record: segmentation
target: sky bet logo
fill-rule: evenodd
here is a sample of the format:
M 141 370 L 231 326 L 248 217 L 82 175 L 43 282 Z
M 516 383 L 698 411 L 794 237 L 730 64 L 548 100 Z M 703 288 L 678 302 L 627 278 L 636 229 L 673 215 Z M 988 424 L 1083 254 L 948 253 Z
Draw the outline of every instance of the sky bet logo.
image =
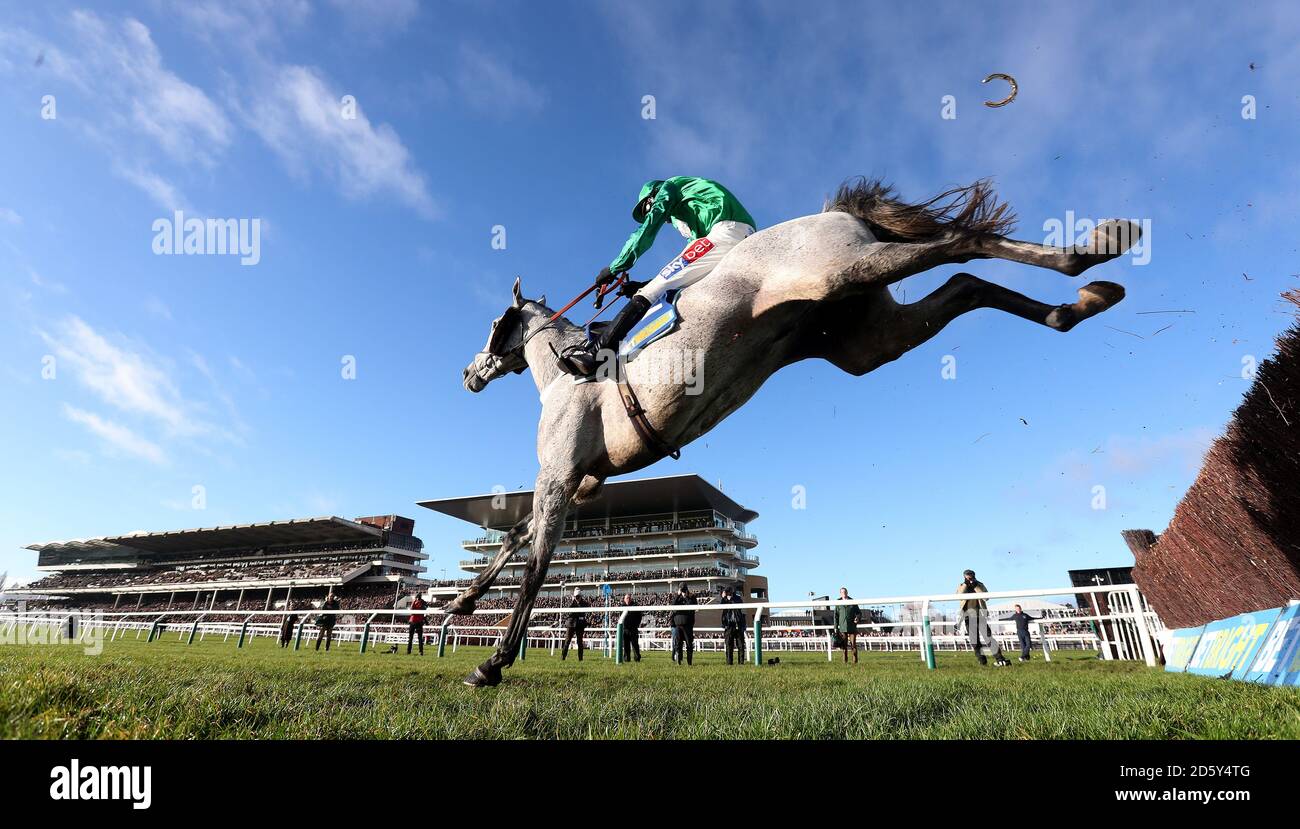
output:
M 151 766 L 81 766 L 77 759 L 72 759 L 69 766 L 55 766 L 51 771 L 50 797 L 54 800 L 130 800 L 134 809 L 148 809 L 151 804 Z

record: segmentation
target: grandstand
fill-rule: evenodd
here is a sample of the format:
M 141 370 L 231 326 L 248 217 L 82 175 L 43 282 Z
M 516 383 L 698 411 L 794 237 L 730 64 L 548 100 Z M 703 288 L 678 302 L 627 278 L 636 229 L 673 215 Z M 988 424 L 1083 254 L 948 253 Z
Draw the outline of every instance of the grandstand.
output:
M 685 583 L 706 602 L 714 599 L 724 585 L 738 588 L 750 600 L 767 601 L 767 578 L 753 574 L 760 562 L 752 552 L 759 540 L 746 529 L 758 516 L 695 474 L 606 483 L 596 500 L 574 508 L 568 516 L 562 540 L 553 556 L 536 607 L 559 607 L 575 586 L 594 601 L 599 600 L 601 585 L 609 584 L 616 597 L 631 591 L 640 604 L 668 603 L 680 584 Z M 483 570 L 500 545 L 504 533 L 531 510 L 533 491 L 521 491 L 423 501 L 419 505 L 476 525 L 483 533 L 460 544 L 474 556 L 460 561 L 461 568 L 472 575 Z M 479 607 L 509 606 L 516 596 L 528 550 L 524 549 L 512 557 Z M 448 598 L 470 583 L 468 578 L 435 581 L 431 591 L 436 598 Z
M 389 514 L 349 520 L 332 516 L 231 526 L 125 535 L 27 545 L 38 554 L 37 569 L 50 574 L 21 588 L 24 595 L 43 604 L 103 610 L 246 610 L 283 608 L 289 600 L 299 607 L 318 603 L 331 588 L 342 597 L 345 607 L 391 606 L 403 591 L 428 588 L 422 541 L 414 535 L 414 520 Z

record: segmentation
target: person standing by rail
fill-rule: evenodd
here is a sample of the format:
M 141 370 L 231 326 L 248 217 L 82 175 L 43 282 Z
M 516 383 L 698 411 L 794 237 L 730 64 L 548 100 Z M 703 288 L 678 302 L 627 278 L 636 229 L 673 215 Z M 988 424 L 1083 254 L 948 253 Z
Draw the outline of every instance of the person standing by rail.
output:
M 638 610 L 624 610 L 620 620 L 622 627 L 622 637 L 620 643 L 622 662 L 637 661 L 642 661 L 639 646 L 639 629 L 643 616 L 643 612 Z M 632 594 L 627 592 L 622 599 L 622 604 L 626 607 L 633 607 L 636 603 Z
M 835 609 L 835 628 L 845 663 L 849 662 L 849 652 L 852 651 L 853 663 L 858 664 L 857 633 L 857 625 L 861 618 L 861 609 L 857 604 L 850 605 L 837 605 Z M 846 587 L 841 587 L 839 599 L 844 600 L 851 599 Z
M 1037 621 L 1043 617 L 1033 617 L 1024 612 L 1020 604 L 1014 605 L 1015 613 L 1008 620 L 1014 622 L 1016 626 L 1017 636 L 1021 652 L 1019 662 L 1030 662 L 1031 637 L 1029 627 L 1030 622 Z
M 297 615 L 291 612 L 294 609 L 292 600 L 287 600 L 285 606 L 286 613 L 283 619 L 280 631 L 279 644 L 281 648 L 285 648 L 289 646 L 293 639 L 294 629 L 297 623 Z
M 424 656 L 423 646 L 425 614 L 415 612 L 427 609 L 427 604 L 421 594 L 417 593 L 414 598 L 410 607 L 413 612 L 409 617 L 408 624 L 408 635 L 407 654 L 410 655 L 412 651 L 412 640 L 417 639 L 419 646 L 419 655 Z
M 315 644 L 315 648 L 318 652 L 323 638 L 325 643 L 325 651 L 329 651 L 333 636 L 334 627 L 337 621 L 337 616 L 332 613 L 322 613 L 317 618 L 317 634 Z M 334 611 L 340 609 L 340 602 L 331 589 L 327 595 L 321 609 L 325 611 Z
M 727 609 L 722 611 L 722 623 L 724 630 L 724 635 L 727 665 L 733 664 L 733 647 L 736 655 L 736 660 L 740 665 L 745 663 L 744 653 L 745 649 L 744 643 L 745 615 L 743 609 Z M 732 604 L 743 603 L 743 599 L 738 592 L 729 586 L 723 586 L 721 604 Z
M 967 626 L 967 632 L 973 649 L 981 666 L 987 664 L 987 658 L 981 651 L 981 646 L 995 655 L 995 665 L 999 667 L 1011 664 L 1003 655 L 999 644 L 993 635 L 988 622 L 987 603 L 981 599 L 969 599 L 961 601 L 961 616 Z M 973 570 L 967 569 L 963 575 L 963 580 L 953 592 L 960 594 L 987 593 L 987 589 L 983 583 L 977 580 Z
M 582 662 L 585 648 L 584 633 L 587 622 L 586 615 L 582 613 L 570 613 L 565 615 L 565 637 L 561 652 L 562 660 L 567 659 L 570 642 L 576 635 L 577 643 L 577 660 Z M 575 586 L 569 607 L 577 607 L 581 608 L 590 607 L 590 602 L 583 596 L 579 587 Z
M 684 649 L 686 665 L 692 665 L 693 661 L 695 612 L 677 608 L 670 616 L 670 623 L 672 630 L 672 658 L 677 664 L 681 665 Z M 675 606 L 692 606 L 697 604 L 696 599 L 692 596 L 686 583 L 682 583 L 672 603 Z

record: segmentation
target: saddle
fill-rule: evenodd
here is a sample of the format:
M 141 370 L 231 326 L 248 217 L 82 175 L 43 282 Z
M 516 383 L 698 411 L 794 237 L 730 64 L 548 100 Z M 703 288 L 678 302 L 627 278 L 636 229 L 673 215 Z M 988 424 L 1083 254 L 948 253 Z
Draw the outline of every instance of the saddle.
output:
M 660 300 L 649 309 L 639 322 L 629 332 L 620 345 L 618 356 L 623 362 L 629 362 L 646 347 L 674 332 L 678 326 L 679 316 L 676 305 L 682 290 L 668 290 Z M 603 321 L 589 324 L 587 330 L 588 340 L 593 343 L 597 341 L 602 331 L 610 324 Z
M 631 330 L 620 345 L 618 355 L 618 386 L 620 398 L 635 429 L 645 443 L 663 456 L 680 459 L 680 449 L 664 441 L 650 422 L 633 389 L 628 382 L 624 366 L 649 345 L 667 336 L 676 330 L 679 319 L 676 303 L 681 290 L 670 290 L 654 305 Z M 609 322 L 596 322 L 588 325 L 587 334 L 590 342 L 595 343 Z

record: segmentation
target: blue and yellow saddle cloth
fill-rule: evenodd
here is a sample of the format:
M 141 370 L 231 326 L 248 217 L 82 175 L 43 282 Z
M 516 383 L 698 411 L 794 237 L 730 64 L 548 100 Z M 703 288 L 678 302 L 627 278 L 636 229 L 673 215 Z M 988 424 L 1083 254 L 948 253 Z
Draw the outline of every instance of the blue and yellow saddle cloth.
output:
M 652 343 L 668 335 L 677 327 L 678 317 L 676 302 L 681 290 L 671 290 L 666 292 L 663 298 L 649 309 L 644 317 L 629 333 L 620 345 L 619 355 L 622 360 L 631 360 L 643 349 Z

